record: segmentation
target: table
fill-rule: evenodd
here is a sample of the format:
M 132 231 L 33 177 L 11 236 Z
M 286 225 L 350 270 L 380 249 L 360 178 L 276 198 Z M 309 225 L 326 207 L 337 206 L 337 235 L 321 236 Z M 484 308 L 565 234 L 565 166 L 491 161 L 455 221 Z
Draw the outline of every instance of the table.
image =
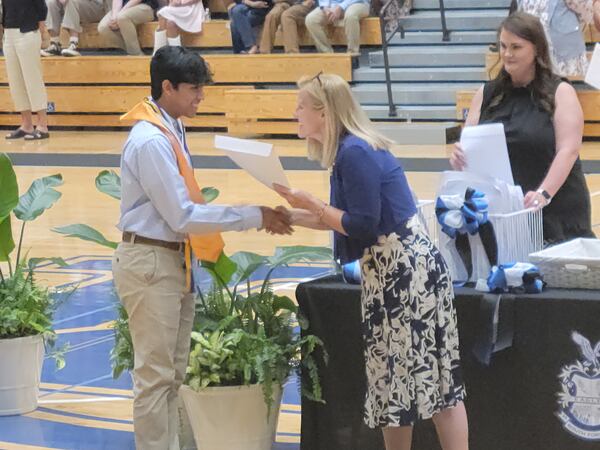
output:
M 468 398 L 465 402 L 469 419 L 471 450 L 600 450 L 600 440 L 591 441 L 580 438 L 565 429 L 558 417 L 558 393 L 563 391 L 559 376 L 564 367 L 585 360 L 570 335 L 575 330 L 590 340 L 592 347 L 600 340 L 600 291 L 550 289 L 538 295 L 504 295 L 501 304 L 500 324 L 509 323 L 514 327 L 513 346 L 494 354 L 489 366 L 482 365 L 473 355 L 474 345 L 480 340 L 482 327 L 481 304 L 482 294 L 469 288 L 456 288 L 456 302 L 461 350 L 461 358 Z M 360 286 L 344 284 L 339 277 L 329 277 L 298 285 L 296 295 L 301 311 L 309 321 L 309 328 L 303 332 L 317 335 L 323 340 L 330 356 L 329 364 L 319 368 L 326 405 L 302 399 L 302 415 L 301 450 L 379 450 L 384 449 L 380 431 L 367 428 L 362 421 L 362 407 L 365 380 L 362 341 L 360 334 Z M 590 404 L 587 415 L 580 421 L 589 425 L 588 433 L 600 432 L 600 376 L 594 379 L 578 378 L 579 395 L 586 389 L 585 398 Z M 413 440 L 413 450 L 440 450 L 431 420 L 416 425 Z

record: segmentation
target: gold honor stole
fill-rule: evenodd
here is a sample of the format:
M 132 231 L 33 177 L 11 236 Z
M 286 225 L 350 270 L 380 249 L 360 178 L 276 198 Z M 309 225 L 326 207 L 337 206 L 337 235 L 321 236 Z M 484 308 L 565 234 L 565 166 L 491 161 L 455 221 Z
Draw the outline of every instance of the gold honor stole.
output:
M 180 174 L 183 178 L 191 200 L 195 203 L 200 204 L 206 203 L 200 188 L 194 176 L 193 169 L 185 156 L 178 140 L 170 129 L 163 124 L 161 111 L 150 99 L 145 99 L 120 118 L 121 121 L 147 121 L 161 130 L 169 140 L 175 154 Z M 196 257 L 201 260 L 216 263 L 223 251 L 225 245 L 220 233 L 209 233 L 201 235 L 188 234 L 185 240 L 186 286 L 191 288 L 191 250 L 193 250 Z

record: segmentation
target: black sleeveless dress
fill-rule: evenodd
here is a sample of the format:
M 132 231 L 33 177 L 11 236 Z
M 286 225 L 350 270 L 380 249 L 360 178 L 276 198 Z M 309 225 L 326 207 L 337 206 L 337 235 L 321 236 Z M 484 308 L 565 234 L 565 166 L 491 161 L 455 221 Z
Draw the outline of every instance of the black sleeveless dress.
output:
M 545 177 L 554 159 L 556 150 L 555 133 L 551 114 L 544 110 L 534 98 L 529 87 L 513 88 L 506 93 L 500 104 L 494 107 L 489 106 L 493 95 L 495 81 L 490 81 L 484 86 L 483 99 L 479 124 L 503 122 L 505 131 L 510 162 L 515 183 L 521 186 L 524 193 L 537 190 Z M 582 170 L 580 158 L 578 158 L 564 183 L 555 195 L 550 204 L 543 209 L 543 220 L 544 242 L 547 246 L 579 237 L 595 237 L 591 229 L 591 210 L 589 193 Z M 553 90 L 555 92 L 562 80 L 555 76 Z

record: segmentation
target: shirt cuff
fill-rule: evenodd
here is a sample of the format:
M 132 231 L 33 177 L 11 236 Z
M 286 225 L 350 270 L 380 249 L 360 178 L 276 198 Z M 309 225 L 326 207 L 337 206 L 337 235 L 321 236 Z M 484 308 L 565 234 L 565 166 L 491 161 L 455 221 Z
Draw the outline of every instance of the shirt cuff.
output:
M 239 208 L 240 212 L 242 216 L 243 229 L 245 230 L 254 228 L 258 229 L 262 228 L 263 222 L 263 218 L 261 209 L 257 206 L 245 206 Z

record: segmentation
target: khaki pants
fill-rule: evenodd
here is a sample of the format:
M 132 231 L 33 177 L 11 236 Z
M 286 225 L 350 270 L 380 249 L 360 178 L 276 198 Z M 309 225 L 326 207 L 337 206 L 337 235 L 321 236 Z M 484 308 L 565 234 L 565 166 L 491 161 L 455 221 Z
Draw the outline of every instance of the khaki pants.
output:
M 282 14 L 281 21 L 282 32 L 284 43 L 284 48 L 286 53 L 300 53 L 299 46 L 298 27 L 302 25 L 303 26 L 306 18 L 312 9 L 312 5 L 311 8 L 302 4 L 297 4 L 292 6 Z
M 184 262 L 182 253 L 168 249 L 140 244 L 120 243 L 113 258 L 113 269 L 114 281 L 119 297 L 129 316 L 129 327 L 133 343 L 135 364 L 133 372 L 134 386 L 134 427 L 137 450 L 179 450 L 178 433 L 179 424 L 178 407 L 178 390 L 184 380 L 188 359 L 194 315 L 194 298 L 186 289 Z
M 117 16 L 117 20 L 119 27 L 119 31 L 114 31 L 109 28 L 109 23 L 112 17 L 112 12 L 107 13 L 98 25 L 98 30 L 100 34 L 108 40 L 111 46 L 125 50 L 130 55 L 143 55 L 138 39 L 136 26 L 154 20 L 154 12 L 151 6 L 144 4 L 138 4 L 134 6 L 120 11 Z
M 281 2 L 274 5 L 265 18 L 262 31 L 262 35 L 259 48 L 261 53 L 271 53 L 277 30 L 281 22 L 281 17 L 284 11 L 291 7 L 287 2 Z
M 4 29 L 3 50 L 10 91 L 16 111 L 20 112 L 27 111 L 41 111 L 47 109 L 47 95 L 43 79 L 40 51 L 42 39 L 39 30 L 26 33 L 21 33 L 19 29 Z
M 68 0 L 66 5 L 62 5 L 59 0 L 46 0 L 48 11 L 46 23 L 48 30 L 58 34 L 61 27 L 78 33 L 82 32 L 81 24 L 97 22 L 101 20 L 105 14 L 104 5 L 102 0 Z
M 347 51 L 354 54 L 359 53 L 360 45 L 360 20 L 369 15 L 369 5 L 361 3 L 356 3 L 349 6 L 346 10 L 343 19 L 335 26 L 344 25 L 347 42 Z M 306 26 L 312 37 L 315 42 L 318 51 L 324 53 L 332 53 L 333 49 L 325 32 L 327 25 L 327 21 L 325 13 L 319 7 L 306 16 Z

